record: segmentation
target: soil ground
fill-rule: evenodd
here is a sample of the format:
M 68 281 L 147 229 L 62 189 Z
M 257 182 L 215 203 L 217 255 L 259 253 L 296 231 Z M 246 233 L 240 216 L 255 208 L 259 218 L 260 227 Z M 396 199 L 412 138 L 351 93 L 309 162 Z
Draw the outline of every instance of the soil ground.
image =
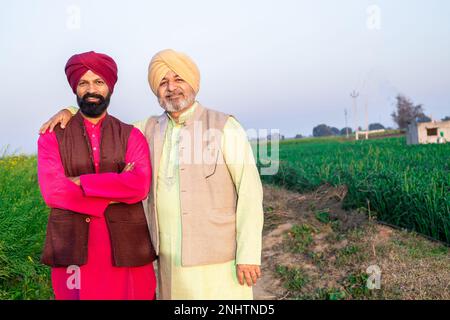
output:
M 263 234 L 262 277 L 254 289 L 254 299 L 424 299 L 450 299 L 450 252 L 448 247 L 441 243 L 432 241 L 415 233 L 397 229 L 378 223 L 374 213 L 365 208 L 352 211 L 342 210 L 342 203 L 347 191 L 345 187 L 324 186 L 312 193 L 300 194 L 276 187 L 264 185 L 264 198 L 265 224 Z M 366 287 L 372 285 L 373 290 Z

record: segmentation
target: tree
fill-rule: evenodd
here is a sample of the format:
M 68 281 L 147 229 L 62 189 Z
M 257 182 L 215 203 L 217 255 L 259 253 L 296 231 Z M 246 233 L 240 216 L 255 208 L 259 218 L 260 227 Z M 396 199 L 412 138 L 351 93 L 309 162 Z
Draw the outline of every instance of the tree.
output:
M 313 136 L 316 137 L 329 136 L 333 135 L 333 133 L 331 129 L 328 125 L 324 124 L 321 124 L 313 128 Z
M 450 121 L 450 116 L 447 116 L 441 119 L 443 121 Z
M 373 123 L 369 125 L 369 130 L 378 130 L 385 129 L 385 128 L 382 124 L 378 123 Z
M 407 128 L 408 124 L 414 121 L 418 118 L 425 117 L 423 108 L 421 104 L 416 105 L 415 106 L 411 100 L 403 95 L 399 94 L 396 98 L 397 102 L 396 108 L 398 109 L 391 114 L 393 121 L 397 123 L 399 129 L 403 129 Z
M 332 135 L 336 135 L 334 136 L 340 135 L 340 131 L 339 129 L 335 127 L 331 127 L 330 129 L 332 133 Z
M 295 139 L 299 139 L 303 138 L 303 135 L 301 134 L 297 134 L 295 137 Z
M 345 127 L 340 130 L 340 135 L 345 135 L 347 134 L 347 130 L 348 130 L 348 134 L 352 134 L 353 132 L 352 128 L 348 127 Z

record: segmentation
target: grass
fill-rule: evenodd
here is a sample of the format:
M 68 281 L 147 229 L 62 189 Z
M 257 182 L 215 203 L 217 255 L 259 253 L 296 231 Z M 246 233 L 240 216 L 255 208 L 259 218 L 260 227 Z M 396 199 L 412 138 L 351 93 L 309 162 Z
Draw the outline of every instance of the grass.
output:
M 355 299 L 363 299 L 370 296 L 370 291 L 367 286 L 368 274 L 361 272 L 356 273 L 352 273 L 348 275 L 344 281 L 345 290 L 350 298 Z
M 300 225 L 294 225 L 288 234 L 289 240 L 289 245 L 291 248 L 292 252 L 297 253 L 305 253 L 309 246 L 313 241 L 312 235 L 314 232 L 314 228 L 306 224 L 302 224 Z
M 39 262 L 45 235 L 48 212 L 37 186 L 36 157 L 17 156 L 0 157 L 0 179 L 1 183 L 0 190 L 0 299 L 48 299 L 53 297 L 50 280 L 50 269 Z
M 317 220 L 318 220 L 323 223 L 325 223 L 325 224 L 330 222 L 330 215 L 328 211 L 318 211 L 315 216 L 316 216 Z
M 450 248 L 442 244 L 438 245 L 430 245 L 421 241 L 417 241 L 417 237 L 411 237 L 407 239 L 397 239 L 393 242 L 397 245 L 404 248 L 409 257 L 413 259 L 420 259 L 432 257 L 447 256 L 450 252 Z
M 262 176 L 265 181 L 299 191 L 314 190 L 323 184 L 338 185 L 347 184 L 348 192 L 344 202 L 347 208 L 370 207 L 370 212 L 381 220 L 449 242 L 450 232 L 450 145 L 405 146 L 403 137 L 379 140 L 351 142 L 333 139 L 312 139 L 300 142 L 290 141 L 281 145 L 280 152 L 282 162 L 279 173 L 274 176 Z M 39 262 L 45 235 L 48 211 L 39 192 L 36 170 L 36 157 L 18 156 L 7 156 L 5 152 L 0 158 L 0 299 L 53 299 L 50 278 L 50 269 Z M 324 299 L 360 299 L 373 298 L 374 291 L 368 293 L 364 286 L 368 275 L 360 272 L 375 260 L 369 247 L 360 244 L 371 230 L 358 229 L 342 234 L 339 227 L 340 221 L 330 219 L 330 211 L 315 202 L 304 206 L 313 212 L 311 221 L 297 221 L 284 238 L 293 260 L 300 258 L 318 265 L 321 274 L 314 276 L 309 269 L 279 263 L 275 273 L 282 279 L 284 286 L 293 292 L 292 296 L 300 298 L 310 297 Z M 448 297 L 441 288 L 442 281 L 436 276 L 436 280 L 430 275 L 438 274 L 444 279 L 448 279 L 448 247 L 429 242 L 409 233 L 396 236 L 386 243 L 376 244 L 376 263 L 383 267 L 384 289 L 382 297 L 387 298 L 397 297 L 410 298 Z M 315 238 L 320 232 L 318 225 L 332 230 L 322 239 L 330 239 L 330 248 L 322 252 L 313 252 Z M 265 203 L 265 208 L 272 218 L 265 221 L 274 228 L 285 218 L 277 213 L 288 208 L 286 203 L 280 207 Z M 343 269 L 346 273 L 344 279 L 336 276 L 337 284 L 318 285 L 309 291 L 305 288 L 328 277 L 327 272 Z M 331 245 L 348 239 L 349 244 L 335 251 Z M 417 281 L 421 281 L 422 291 L 417 292 Z M 330 262 L 334 255 L 337 261 Z M 427 273 L 425 282 L 423 273 Z
M 282 266 L 284 265 L 278 265 L 276 268 L 277 275 L 283 279 L 285 288 L 292 291 L 300 291 L 309 281 L 308 277 L 301 268 Z
M 340 289 L 332 288 L 318 288 L 315 293 L 315 294 L 312 298 L 323 300 L 342 300 L 346 298 L 347 296 L 346 292 Z

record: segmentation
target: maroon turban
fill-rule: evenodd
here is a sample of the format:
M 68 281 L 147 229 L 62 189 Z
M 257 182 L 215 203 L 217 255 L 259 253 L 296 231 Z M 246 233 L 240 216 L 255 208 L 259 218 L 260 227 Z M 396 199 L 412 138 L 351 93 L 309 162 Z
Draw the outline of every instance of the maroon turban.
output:
M 74 93 L 76 94 L 76 89 L 79 81 L 84 74 L 89 70 L 98 75 L 105 81 L 108 86 L 110 93 L 112 93 L 117 79 L 117 66 L 114 60 L 106 54 L 97 53 L 93 51 L 73 55 L 68 61 L 65 67 L 65 72 L 69 83 Z

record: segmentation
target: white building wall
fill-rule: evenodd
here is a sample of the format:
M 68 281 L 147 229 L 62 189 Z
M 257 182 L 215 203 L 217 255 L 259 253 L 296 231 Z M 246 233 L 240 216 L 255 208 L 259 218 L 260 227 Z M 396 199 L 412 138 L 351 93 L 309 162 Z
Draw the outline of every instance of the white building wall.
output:
M 437 122 L 433 121 L 434 122 L 418 123 L 413 123 L 408 126 L 407 140 L 407 144 L 418 144 L 437 143 L 437 141 L 440 136 L 440 132 L 444 132 L 444 137 L 448 143 L 450 140 L 450 121 Z M 434 129 L 435 127 L 437 135 L 428 135 L 428 129 Z

